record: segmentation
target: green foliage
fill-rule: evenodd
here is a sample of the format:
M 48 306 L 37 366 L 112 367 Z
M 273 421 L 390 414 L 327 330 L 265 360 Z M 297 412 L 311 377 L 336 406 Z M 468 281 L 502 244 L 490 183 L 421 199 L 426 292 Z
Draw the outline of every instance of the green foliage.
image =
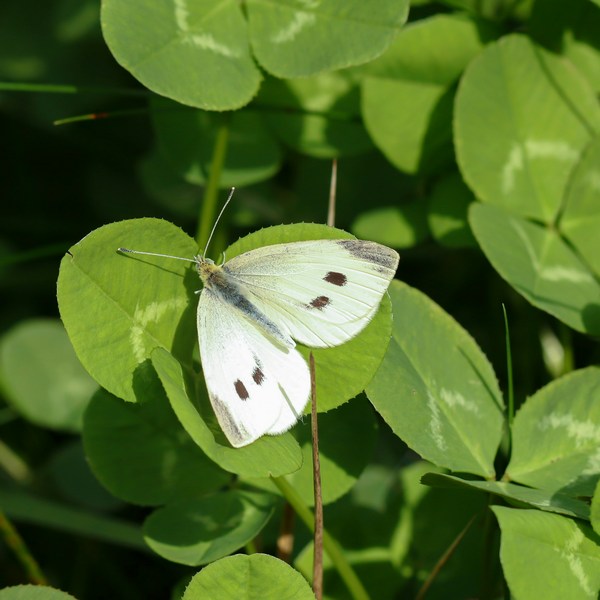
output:
M 6 399 L 13 405 L 15 409 L 33 423 L 41 426 L 64 431 L 81 431 L 83 413 L 97 387 L 94 381 L 82 367 L 75 354 L 62 326 L 55 320 L 32 319 L 16 326 L 3 336 L 0 347 L 0 378 Z M 50 355 L 58 362 L 54 364 L 47 360 Z
M 74 600 L 74 596 L 71 595 L 56 589 L 45 587 L 30 585 L 20 585 L 0 590 L 0 600 Z
M 494 507 L 493 510 L 498 519 L 502 533 L 502 540 L 500 556 L 507 580 L 516 597 L 532 597 L 536 595 L 551 599 L 571 598 L 575 600 L 596 598 L 600 582 L 600 538 L 588 526 L 558 515 L 551 515 L 537 511 L 517 510 L 504 507 Z M 528 561 L 522 560 L 525 554 Z
M 242 547 L 258 535 L 272 515 L 274 503 L 271 495 L 232 490 L 215 494 L 201 499 L 176 502 L 154 512 L 144 523 L 144 537 L 149 546 L 158 554 L 172 561 L 193 566 L 206 564 L 228 555 Z
M 600 404 L 598 400 L 600 393 L 600 368 L 588 367 L 571 373 L 549 384 L 530 397 L 517 414 L 513 424 L 513 449 L 510 462 L 506 470 L 506 477 L 528 486 L 541 488 L 553 492 L 562 492 L 579 497 L 592 497 L 598 478 L 595 461 L 600 452 Z
M 0 532 L 2 600 L 88 597 L 142 599 L 313 598 L 313 469 L 309 409 L 292 430 L 234 450 L 221 431 L 206 393 L 197 347 L 196 310 L 201 283 L 192 262 L 117 252 L 120 247 L 190 258 L 202 251 L 222 204 L 218 191 L 238 187 L 207 251 L 217 262 L 266 245 L 310 239 L 368 238 L 402 250 L 399 272 L 375 317 L 362 333 L 340 347 L 314 350 L 325 527 L 324 586 L 326 599 L 511 598 L 518 600 L 596 598 L 600 589 L 600 182 L 600 3 L 596 0 L 459 0 L 411 2 L 401 1 L 134 0 L 9 2 L 0 11 L 0 119 L 6 149 L 0 243 L 0 509 Z M 326 225 L 331 158 L 338 159 L 335 228 Z M 507 367 L 501 304 L 506 308 L 513 364 Z M 276 558 L 290 536 L 295 543 L 288 564 Z M 42 570 L 57 588 L 17 585 L 39 580 Z
M 377 410 L 398 436 L 420 455 L 435 464 L 456 471 L 476 474 L 488 478 L 495 476 L 493 463 L 502 433 L 502 412 L 503 402 L 493 370 L 472 338 L 442 310 L 420 293 L 395 280 L 390 288 L 395 317 L 391 343 L 381 368 L 367 389 L 367 395 Z
M 301 575 L 282 561 L 268 555 L 256 554 L 249 556 L 237 555 L 222 559 L 214 563 L 193 577 L 181 600 L 276 600 L 280 599 L 291 600 L 311 600 L 315 598 L 308 584 Z M 265 587 L 265 581 L 270 582 Z

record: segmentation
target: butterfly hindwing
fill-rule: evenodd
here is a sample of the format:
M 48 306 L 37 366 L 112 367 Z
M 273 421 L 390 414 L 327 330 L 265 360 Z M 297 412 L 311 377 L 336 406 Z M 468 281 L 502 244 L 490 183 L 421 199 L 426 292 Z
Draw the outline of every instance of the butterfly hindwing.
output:
M 262 313 L 278 326 L 284 334 L 310 347 L 323 347 L 339 345 L 356 336 L 369 322 L 377 311 L 380 301 L 396 271 L 399 258 L 395 251 L 376 243 L 351 239 L 295 242 L 262 247 L 234 257 L 223 266 L 224 271 L 237 283 L 240 291 Z
M 279 434 L 291 428 L 302 414 L 309 397 L 310 379 L 307 364 L 297 350 L 290 348 L 268 336 L 259 325 L 212 290 L 206 288 L 201 293 L 198 308 L 198 328 L 201 360 L 209 396 L 219 422 L 231 444 L 236 447 L 245 446 L 265 434 Z

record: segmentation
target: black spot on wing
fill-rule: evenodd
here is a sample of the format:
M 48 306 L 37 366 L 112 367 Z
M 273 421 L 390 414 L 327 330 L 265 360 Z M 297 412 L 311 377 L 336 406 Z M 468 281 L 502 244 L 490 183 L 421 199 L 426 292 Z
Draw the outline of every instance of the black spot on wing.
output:
M 321 310 L 327 306 L 331 303 L 331 301 L 328 297 L 324 296 L 319 296 L 311 301 L 308 306 L 310 308 L 315 308 L 319 310 Z
M 234 386 L 237 394 L 241 400 L 246 400 L 249 398 L 249 394 L 243 382 L 238 379 L 234 382 Z
M 329 271 L 323 279 L 329 283 L 338 286 L 344 286 L 347 282 L 347 278 L 345 274 L 338 272 L 333 272 Z
M 263 372 L 259 366 L 256 366 L 252 374 L 252 378 L 256 384 L 260 386 L 263 382 L 265 378 L 265 376 Z

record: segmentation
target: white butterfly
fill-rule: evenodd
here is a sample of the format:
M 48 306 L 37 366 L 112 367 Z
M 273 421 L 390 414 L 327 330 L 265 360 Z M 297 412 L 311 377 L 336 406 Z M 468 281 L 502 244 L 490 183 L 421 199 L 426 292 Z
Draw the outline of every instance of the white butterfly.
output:
M 193 259 L 203 284 L 197 311 L 200 357 L 210 399 L 220 425 L 233 447 L 242 447 L 267 434 L 280 434 L 291 428 L 302 414 L 310 396 L 310 374 L 305 360 L 295 348 L 296 342 L 315 348 L 338 346 L 359 334 L 376 314 L 382 298 L 396 272 L 399 256 L 395 251 L 373 242 L 350 239 L 326 239 L 271 245 L 245 252 L 219 266 L 200 254 Z M 157 255 L 120 248 L 123 252 Z

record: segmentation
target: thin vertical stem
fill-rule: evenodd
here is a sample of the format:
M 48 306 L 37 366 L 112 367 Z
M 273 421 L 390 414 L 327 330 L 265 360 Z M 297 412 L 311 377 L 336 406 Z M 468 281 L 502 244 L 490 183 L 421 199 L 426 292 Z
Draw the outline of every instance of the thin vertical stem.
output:
M 507 370 L 507 384 L 508 388 L 507 392 L 508 396 L 508 441 L 509 445 L 508 452 L 509 454 L 512 443 L 512 424 L 514 416 L 514 387 L 513 382 L 512 359 L 509 326 L 506 308 L 504 304 L 502 306 L 503 310 L 505 327 L 505 340 L 506 348 Z
M 230 128 L 229 126 L 230 116 L 227 114 L 222 116 L 222 122 L 218 128 L 208 178 L 200 211 L 198 227 L 196 235 L 196 241 L 200 249 L 205 248 L 210 232 L 218 211 L 218 200 L 221 175 L 225 161 L 228 145 Z
M 30 582 L 37 585 L 48 585 L 48 582 L 35 559 L 16 529 L 6 517 L 4 513 L 0 510 L 0 532 L 6 544 L 13 552 L 24 568 Z
M 314 506 L 315 523 L 314 528 L 313 573 L 313 590 L 317 600 L 322 600 L 323 592 L 323 512 L 319 449 L 316 384 L 314 355 L 313 357 L 312 351 L 309 356 L 309 362 L 311 382 L 311 418 L 312 440 L 313 472 Z

